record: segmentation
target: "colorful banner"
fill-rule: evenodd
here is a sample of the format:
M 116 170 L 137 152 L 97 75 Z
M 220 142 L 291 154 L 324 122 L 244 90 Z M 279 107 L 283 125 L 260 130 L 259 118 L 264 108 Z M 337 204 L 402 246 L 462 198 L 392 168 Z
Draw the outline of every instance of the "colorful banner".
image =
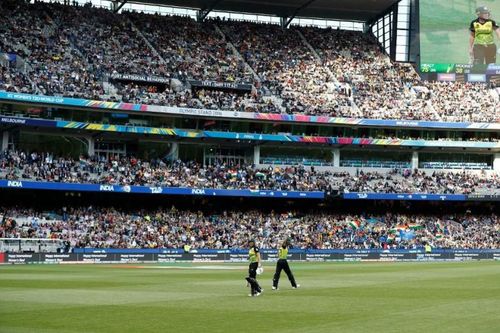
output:
M 267 141 L 278 142 L 323 144 L 336 145 L 391 146 L 426 147 L 467 148 L 500 149 L 500 142 L 455 141 L 442 141 L 386 139 L 347 138 L 331 137 L 287 135 L 242 133 L 211 131 L 188 130 L 169 128 L 160 128 L 116 125 L 63 121 L 10 117 L 0 117 L 0 123 L 29 126 L 85 130 L 135 134 L 140 134 L 157 135 L 184 138 L 205 138 L 229 140 Z
M 236 190 L 214 189 L 204 188 L 185 188 L 181 187 L 177 188 L 156 186 L 141 186 L 94 184 L 63 183 L 57 182 L 42 182 L 19 180 L 0 180 L 0 188 L 5 188 L 35 190 L 77 191 L 84 192 L 128 193 L 141 194 L 170 195 L 203 196 L 244 197 L 256 197 L 275 198 L 298 199 L 324 199 L 325 195 L 324 192 L 316 191 L 285 191 L 263 190 L 252 190 L 248 189 Z
M 467 129 L 500 130 L 500 123 L 439 122 L 433 121 L 395 120 L 359 119 L 351 118 L 335 118 L 324 116 L 295 115 L 281 114 L 251 113 L 247 112 L 215 110 L 188 108 L 161 106 L 115 102 L 109 102 L 62 97 L 35 95 L 0 91 L 0 100 L 24 103 L 31 103 L 95 109 L 114 110 L 118 110 L 126 112 L 142 112 L 189 116 L 231 119 L 235 120 L 239 119 L 268 121 L 273 122 L 292 122 L 307 123 L 330 124 L 352 126 L 393 127 L 418 128 L 461 129 Z

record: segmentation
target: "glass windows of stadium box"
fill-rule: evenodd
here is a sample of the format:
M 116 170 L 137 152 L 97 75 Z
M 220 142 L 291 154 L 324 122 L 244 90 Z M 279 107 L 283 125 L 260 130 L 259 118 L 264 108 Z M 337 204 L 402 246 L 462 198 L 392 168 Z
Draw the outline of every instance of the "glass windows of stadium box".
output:
M 161 141 L 137 141 L 127 145 L 127 156 L 134 156 L 143 159 L 143 160 L 160 159 L 166 162 L 171 161 L 178 159 L 178 152 L 179 154 L 178 145 L 174 147 L 173 143 Z
M 333 153 L 332 149 L 297 148 L 271 147 L 260 147 L 260 164 L 279 165 L 293 165 L 316 166 L 333 166 Z
M 367 168 L 378 168 L 401 169 L 411 169 L 411 162 L 412 152 L 395 152 L 373 151 L 361 151 L 357 150 L 347 151 L 342 150 L 340 156 L 340 167 Z
M 125 156 L 127 153 L 127 148 L 125 143 L 117 142 L 96 141 L 94 147 L 94 151 L 95 155 L 103 158 L 107 159 Z
M 419 168 L 431 169 L 474 170 L 491 170 L 493 166 L 493 155 L 491 154 L 454 153 L 419 153 Z
M 401 0 L 398 6 L 397 29 L 396 54 L 396 61 L 406 62 L 409 61 L 409 54 L 410 32 L 410 23 L 411 5 L 410 0 Z
M 393 16 L 391 12 L 378 20 L 372 28 L 372 31 L 375 36 L 388 55 L 390 52 L 390 46 L 392 27 L 392 22 Z
M 62 136 L 59 134 L 40 134 L 27 131 L 14 131 L 11 136 L 12 140 L 12 144 L 10 148 L 22 151 L 43 153 L 50 152 L 51 155 L 58 156 L 66 156 L 76 158 L 82 154 L 86 156 L 88 147 L 87 142 L 81 139 L 69 136 Z
M 223 147 L 213 145 L 215 146 L 205 146 L 204 151 L 203 163 L 206 165 L 216 165 L 220 164 L 237 165 L 242 165 L 251 162 L 249 149 L 233 147 Z
M 410 24 L 411 4 L 410 0 L 401 0 L 397 8 L 397 17 L 393 11 L 388 13 L 375 22 L 372 27 L 372 32 L 375 36 L 386 52 L 386 53 L 391 55 L 391 46 L 396 48 L 392 53 L 395 57 L 396 61 L 409 62 Z M 395 45 L 391 45 L 391 38 L 393 33 L 395 33 Z M 394 19 L 397 19 L 396 30 L 394 32 Z

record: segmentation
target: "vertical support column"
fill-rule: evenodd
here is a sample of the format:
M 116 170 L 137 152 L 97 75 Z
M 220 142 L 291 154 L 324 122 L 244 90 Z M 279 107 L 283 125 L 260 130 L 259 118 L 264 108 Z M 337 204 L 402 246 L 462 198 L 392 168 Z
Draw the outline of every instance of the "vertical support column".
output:
M 419 165 L 419 157 L 418 152 L 414 151 L 412 155 L 411 166 L 412 166 L 412 170 L 418 169 Z
M 10 148 L 14 148 L 14 142 L 10 142 L 11 140 L 11 136 L 9 132 L 6 131 L 2 133 L 2 146 L 0 146 L 0 151 L 5 151 L 9 149 Z
M 94 156 L 95 154 L 95 140 L 92 136 L 88 136 L 84 139 L 87 141 L 87 152 L 88 156 Z
M 203 22 L 203 12 L 202 10 L 198 10 L 196 13 L 196 21 L 199 22 Z
M 171 145 L 170 150 L 167 157 L 170 160 L 175 161 L 179 159 L 179 146 L 177 142 L 172 142 Z
M 495 153 L 493 157 L 493 170 L 498 173 L 500 173 L 500 153 Z
M 2 134 L 1 147 L 0 151 L 4 151 L 8 150 L 9 138 L 9 133 L 8 131 L 4 131 Z
M 261 146 L 258 145 L 254 146 L 253 159 L 253 164 L 256 165 L 260 164 L 260 147 Z
M 333 166 L 337 168 L 340 167 L 340 149 L 338 148 L 336 148 L 331 151 L 333 152 L 332 157 L 333 158 L 332 160 Z

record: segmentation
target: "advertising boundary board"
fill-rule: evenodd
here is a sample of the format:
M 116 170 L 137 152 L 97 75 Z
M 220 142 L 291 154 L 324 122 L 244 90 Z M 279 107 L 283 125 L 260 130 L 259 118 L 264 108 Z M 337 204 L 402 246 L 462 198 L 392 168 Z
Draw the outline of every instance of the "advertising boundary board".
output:
M 79 249 L 73 253 L 10 253 L 0 254 L 0 260 L 3 256 L 3 264 L 53 264 L 76 263 L 114 263 L 118 264 L 131 263 L 149 263 L 202 262 L 234 262 L 247 263 L 247 255 L 245 251 L 217 251 L 211 250 L 188 253 L 178 250 L 130 251 L 111 251 L 101 250 L 87 251 L 83 249 Z M 500 260 L 500 250 L 438 250 L 428 253 L 418 250 L 384 251 L 356 250 L 326 250 L 320 251 L 296 250 L 290 252 L 288 259 L 292 261 L 315 262 L 342 261 L 452 261 L 479 260 Z M 263 250 L 261 254 L 263 261 L 272 262 L 277 260 L 276 250 Z

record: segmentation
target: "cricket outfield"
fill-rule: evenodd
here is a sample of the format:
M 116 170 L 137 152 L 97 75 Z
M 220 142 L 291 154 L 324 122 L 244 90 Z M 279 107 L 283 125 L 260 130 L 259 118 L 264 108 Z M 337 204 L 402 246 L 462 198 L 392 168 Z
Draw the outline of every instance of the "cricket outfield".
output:
M 292 290 L 284 274 L 278 292 L 270 289 L 274 267 L 268 263 L 259 280 L 265 291 L 260 297 L 248 297 L 248 289 L 245 285 L 246 267 L 241 264 L 206 264 L 202 263 L 159 265 L 0 265 L 0 332 L 183 332 L 236 332 L 240 333 L 295 332 L 496 332 L 500 326 L 500 261 L 465 262 L 345 263 L 290 263 L 301 289 Z

